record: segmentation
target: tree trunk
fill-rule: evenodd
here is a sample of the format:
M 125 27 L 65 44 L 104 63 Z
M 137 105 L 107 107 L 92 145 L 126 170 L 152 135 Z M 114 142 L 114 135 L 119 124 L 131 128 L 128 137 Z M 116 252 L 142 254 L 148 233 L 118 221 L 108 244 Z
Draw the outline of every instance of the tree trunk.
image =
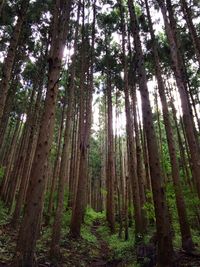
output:
M 47 163 L 52 141 L 56 102 L 58 91 L 58 85 L 62 59 L 68 28 L 71 5 L 71 1 L 65 1 L 61 2 L 57 0 L 55 6 L 53 21 L 53 32 L 51 44 L 51 48 L 49 58 L 49 69 L 47 91 L 45 102 L 44 112 L 42 118 L 40 131 L 30 176 L 30 182 L 28 190 L 28 196 L 23 219 L 19 233 L 19 236 L 16 249 L 15 266 L 31 266 L 35 266 L 34 252 L 35 252 L 36 241 L 38 236 L 38 232 L 40 228 L 40 222 L 42 214 L 45 187 L 47 179 Z
M 167 14 L 167 10 L 165 5 L 163 1 L 157 0 L 161 9 L 162 14 L 164 19 L 165 26 L 168 39 L 170 45 L 170 49 L 171 57 L 173 64 L 177 86 L 178 87 L 181 100 L 183 115 L 183 120 L 188 143 L 190 151 L 192 167 L 192 173 L 197 185 L 197 191 L 200 199 L 200 161 L 199 146 L 195 135 L 194 128 L 194 124 L 189 104 L 188 97 L 187 88 L 185 84 L 185 73 L 183 70 L 183 66 L 180 54 L 177 45 L 175 37 L 176 35 L 176 25 L 171 26 Z
M 0 96 L 1 94 L 0 103 L 0 124 L 3 114 L 5 105 L 9 87 L 9 84 L 11 77 L 12 70 L 15 58 L 17 48 L 23 23 L 25 19 L 29 4 L 29 0 L 22 0 L 21 3 L 21 7 L 19 11 L 17 22 L 14 28 L 14 29 L 10 42 L 10 46 L 9 44 L 7 55 L 5 59 L 4 60 L 2 72 L 2 78 L 0 84 Z
M 145 0 L 146 7 L 149 24 L 150 33 L 153 44 L 153 50 L 155 66 L 157 82 L 158 82 L 158 87 L 160 98 L 161 99 L 163 116 L 167 139 L 168 146 L 172 171 L 172 175 L 175 192 L 176 202 L 178 212 L 182 241 L 182 246 L 184 250 L 191 251 L 194 247 L 187 217 L 185 203 L 180 181 L 179 166 L 176 154 L 176 147 L 175 143 L 173 130 L 171 125 L 170 118 L 165 91 L 164 83 L 162 78 L 161 69 L 157 47 L 157 45 L 153 29 L 149 8 L 147 0 Z
M 128 145 L 128 158 L 129 174 L 128 174 L 132 187 L 133 201 L 135 216 L 135 229 L 136 241 L 137 243 L 137 238 L 143 233 L 144 229 L 144 224 L 142 218 L 141 202 L 140 201 L 139 186 L 137 172 L 136 148 L 136 147 L 134 135 L 134 123 L 133 118 L 131 115 L 131 110 L 129 96 L 128 72 L 125 50 L 125 42 L 126 44 L 125 35 L 125 26 L 123 10 L 120 0 L 119 4 L 120 4 L 121 21 L 122 41 L 123 56 L 124 74 L 124 79 L 125 85 L 124 89 L 125 95 L 125 102 L 126 124 L 126 129 Z
M 107 204 L 106 215 L 111 232 L 114 232 L 115 226 L 114 204 L 114 180 L 115 174 L 114 153 L 113 132 L 113 116 L 112 105 L 111 78 L 109 72 L 107 75 L 107 89 L 106 87 L 107 95 L 107 109 L 108 119 L 108 139 L 107 143 L 108 147 L 107 154 L 108 152 L 107 159 L 107 173 L 106 177 L 107 183 Z
M 139 29 L 136 16 L 134 7 L 132 1 L 128 0 L 128 4 L 131 20 L 131 30 L 134 37 L 134 44 L 137 56 L 137 68 L 139 79 L 139 86 L 141 94 L 142 102 L 142 107 L 144 128 L 146 133 L 150 167 L 153 196 L 155 209 L 156 221 L 157 234 L 158 246 L 158 266 L 167 267 L 171 267 L 173 264 L 173 257 L 174 255 L 172 243 L 171 227 L 170 226 L 168 210 L 165 194 L 163 182 L 161 166 L 159 157 L 159 153 L 153 124 L 153 120 L 148 91 L 147 84 L 147 80 L 141 43 L 139 33 Z
M 83 47 L 82 60 L 82 68 L 81 79 L 82 83 L 80 89 L 80 94 L 81 98 L 80 105 L 80 123 L 79 127 L 80 135 L 80 155 L 79 170 L 76 197 L 72 213 L 72 217 L 70 225 L 70 235 L 75 238 L 80 237 L 81 224 L 83 220 L 84 216 L 84 212 L 86 201 L 87 181 L 88 151 L 89 141 L 91 124 L 92 104 L 93 82 L 93 74 L 94 52 L 95 29 L 96 17 L 96 0 L 93 3 L 93 11 L 92 34 L 92 39 L 90 61 L 90 70 L 91 71 L 87 70 L 88 75 L 88 79 L 87 90 L 84 89 L 86 79 L 85 75 L 85 71 L 87 63 L 85 57 L 86 56 L 85 52 L 88 35 L 87 37 L 85 33 L 84 16 L 84 5 L 83 8 L 83 34 L 82 38 L 83 38 L 82 42 Z
M 194 48 L 198 62 L 200 67 L 200 42 L 199 37 L 193 23 L 191 13 L 191 9 L 189 8 L 187 3 L 186 0 L 181 0 L 181 5 L 182 11 L 188 27 L 194 47 Z

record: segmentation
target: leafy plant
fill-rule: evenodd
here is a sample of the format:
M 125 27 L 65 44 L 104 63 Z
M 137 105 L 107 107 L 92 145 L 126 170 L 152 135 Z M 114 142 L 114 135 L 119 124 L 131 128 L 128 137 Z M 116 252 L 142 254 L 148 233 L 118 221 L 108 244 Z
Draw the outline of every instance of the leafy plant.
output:
M 146 191 L 146 196 L 147 200 L 144 205 L 143 208 L 145 211 L 149 220 L 155 222 L 155 211 L 153 203 L 153 199 L 152 192 L 148 191 L 147 193 Z
M 4 168 L 2 167 L 0 167 L 0 183 L 2 181 L 4 174 Z

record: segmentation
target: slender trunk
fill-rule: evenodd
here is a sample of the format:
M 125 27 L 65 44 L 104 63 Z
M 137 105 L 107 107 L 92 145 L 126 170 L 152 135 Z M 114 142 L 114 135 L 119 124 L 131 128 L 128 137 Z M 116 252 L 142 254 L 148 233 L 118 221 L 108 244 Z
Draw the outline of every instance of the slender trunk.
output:
M 40 228 L 40 223 L 42 214 L 45 188 L 47 180 L 47 163 L 52 141 L 56 102 L 58 91 L 58 84 L 60 72 L 62 65 L 61 65 L 68 28 L 71 5 L 71 1 L 65 1 L 61 2 L 57 0 L 54 7 L 55 7 L 53 19 L 53 34 L 51 44 L 51 48 L 49 56 L 49 67 L 47 91 L 45 102 L 44 112 L 42 118 L 40 130 L 35 154 L 31 171 L 30 180 L 28 191 L 28 196 L 23 219 L 19 233 L 19 236 L 16 249 L 15 266 L 35 266 L 34 252 L 35 252 L 36 241 L 38 237 L 38 232 Z
M 128 154 L 129 178 L 132 186 L 133 202 L 135 214 L 135 232 L 136 238 L 142 234 L 144 229 L 143 226 L 144 226 L 142 218 L 141 204 L 140 199 L 139 188 L 137 172 L 136 148 L 136 147 L 134 135 L 134 123 L 133 118 L 131 115 L 131 110 L 129 97 L 128 70 L 127 62 L 126 58 L 125 49 L 125 28 L 124 15 L 121 3 L 120 1 L 121 21 L 122 38 L 123 60 L 124 69 L 124 73 L 125 89 L 124 87 L 125 95 L 125 102 L 126 124 L 126 128 L 128 145 L 129 149 L 128 148 L 129 153 Z
M 161 69 L 157 47 L 157 45 L 153 29 L 149 8 L 147 0 L 145 0 L 146 7 L 152 42 L 153 40 L 153 51 L 155 64 L 157 83 L 158 81 L 158 88 L 161 101 L 162 105 L 163 116 L 166 133 L 171 165 L 172 171 L 172 175 L 175 192 L 176 202 L 179 219 L 182 241 L 182 246 L 184 250 L 191 251 L 194 247 L 187 217 L 185 203 L 180 180 L 179 167 L 178 160 L 176 154 L 176 147 L 175 143 L 173 130 L 171 124 L 166 95 L 165 92 L 165 88 L 164 83 L 162 78 Z
M 76 238 L 80 236 L 81 225 L 84 217 L 84 211 L 86 203 L 86 194 L 88 181 L 87 180 L 88 154 L 88 150 L 90 133 L 91 123 L 92 105 L 93 83 L 93 73 L 94 51 L 95 30 L 96 16 L 96 1 L 93 1 L 93 11 L 92 34 L 92 39 L 90 61 L 90 70 L 91 71 L 87 70 L 88 75 L 88 79 L 87 90 L 84 90 L 84 83 L 86 80 L 85 74 L 86 62 L 84 62 L 85 58 L 85 52 L 86 47 L 85 47 L 88 36 L 87 37 L 85 33 L 84 16 L 84 5 L 83 8 L 83 38 L 82 71 L 81 75 L 83 79 L 81 79 L 82 82 L 80 90 L 81 96 L 82 98 L 80 102 L 80 123 L 79 127 L 80 131 L 80 156 L 79 171 L 77 187 L 76 198 L 73 209 L 72 214 L 72 218 L 70 224 L 70 232 L 71 236 Z
M 9 178 L 9 174 L 10 174 L 12 170 L 12 166 L 14 158 L 15 152 L 16 154 L 17 143 L 20 131 L 20 117 L 19 117 L 16 124 L 15 129 L 10 146 L 8 157 L 6 161 L 6 169 L 1 186 L 1 198 L 5 200 L 6 196 L 7 187 L 8 187 Z
M 146 133 L 150 167 L 153 196 L 155 209 L 156 223 L 157 232 L 158 248 L 158 266 L 167 267 L 171 267 L 173 264 L 173 258 L 174 254 L 173 250 L 171 230 L 169 219 L 168 209 L 166 199 L 163 181 L 162 174 L 161 164 L 160 163 L 158 147 L 153 124 L 153 118 L 150 104 L 148 88 L 147 87 L 147 80 L 141 43 L 139 33 L 139 29 L 133 3 L 131 0 L 128 0 L 128 3 L 131 20 L 131 27 L 132 33 L 134 37 L 134 43 L 137 56 L 137 68 L 139 79 L 139 85 L 141 94 L 142 102 L 143 119 L 144 127 Z
M 60 252 L 59 250 L 59 246 L 61 231 L 62 216 L 63 212 L 64 204 L 64 193 L 69 184 L 69 175 L 70 151 L 69 151 L 71 140 L 71 131 L 73 111 L 74 102 L 75 86 L 75 81 L 74 83 L 75 75 L 75 65 L 76 61 L 75 60 L 72 64 L 72 69 L 70 79 L 69 91 L 67 104 L 66 121 L 64 136 L 64 142 L 62 150 L 61 165 L 59 174 L 58 195 L 56 212 L 54 222 L 52 234 L 51 248 L 50 252 L 52 256 L 58 256 Z M 75 36 L 74 53 L 76 56 L 77 46 L 78 30 L 78 26 L 77 26 Z M 78 9 L 78 13 L 77 24 L 78 25 L 80 13 L 80 5 L 79 3 Z
M 181 5 L 182 11 L 184 15 L 184 17 L 186 21 L 193 44 L 197 59 L 199 63 L 199 67 L 200 65 L 200 42 L 199 37 L 193 23 L 191 13 L 191 7 L 190 9 L 186 1 L 187 0 L 181 0 Z
M 14 28 L 7 54 L 6 58 L 4 60 L 2 72 L 2 78 L 0 84 L 0 96 L 1 94 L 0 103 L 0 124 L 2 119 L 7 96 L 9 87 L 9 84 L 11 77 L 12 70 L 15 58 L 17 48 L 23 23 L 25 19 L 29 4 L 29 0 L 22 0 L 21 3 L 21 7 L 19 11 L 17 22 Z
M 106 87 L 107 93 L 107 103 L 108 123 L 108 148 L 107 169 L 107 178 L 106 176 L 107 184 L 107 207 L 106 214 L 109 225 L 111 232 L 114 232 L 115 225 L 114 210 L 114 187 L 115 167 L 114 161 L 113 132 L 113 117 L 112 104 L 111 79 L 110 74 L 107 74 L 107 89 Z
M 6 0 L 1 0 L 0 5 L 0 16 L 2 16 L 2 12 L 5 1 Z
M 16 200 L 16 204 L 14 212 L 12 218 L 13 227 L 16 227 L 19 221 L 21 211 L 23 204 L 25 198 L 27 185 L 29 181 L 30 169 L 32 165 L 33 157 L 32 155 L 36 152 L 35 151 L 36 146 L 35 137 L 36 137 L 39 123 L 39 115 L 41 107 L 40 104 L 41 104 L 42 90 L 43 81 L 44 77 L 43 76 L 40 82 L 36 100 L 35 105 L 30 118 L 30 133 L 26 153 L 24 167 L 22 174 L 21 181 L 19 189 L 18 196 Z
M 65 92 L 64 102 L 62 110 L 62 112 L 60 126 L 59 130 L 57 144 L 58 142 L 56 157 L 54 164 L 52 180 L 50 190 L 50 194 L 48 203 L 47 220 L 49 220 L 52 214 L 53 207 L 54 203 L 54 196 L 56 185 L 60 171 L 61 161 L 60 163 L 60 158 L 62 150 L 62 141 L 64 124 L 66 109 L 66 99 L 67 97 Z M 67 91 L 66 88 L 65 90 Z
M 200 161 L 199 146 L 196 137 L 194 129 L 194 124 L 189 104 L 188 97 L 187 88 L 185 84 L 185 74 L 183 70 L 183 66 L 180 53 L 179 53 L 177 45 L 175 35 L 176 37 L 176 24 L 172 27 L 169 21 L 167 14 L 167 10 L 165 5 L 163 1 L 157 0 L 161 9 L 162 14 L 164 19 L 165 26 L 168 39 L 170 45 L 170 49 L 171 57 L 173 64 L 177 86 L 178 87 L 181 100 L 183 115 L 183 119 L 185 130 L 190 151 L 192 167 L 192 173 L 197 185 L 197 192 L 200 199 Z

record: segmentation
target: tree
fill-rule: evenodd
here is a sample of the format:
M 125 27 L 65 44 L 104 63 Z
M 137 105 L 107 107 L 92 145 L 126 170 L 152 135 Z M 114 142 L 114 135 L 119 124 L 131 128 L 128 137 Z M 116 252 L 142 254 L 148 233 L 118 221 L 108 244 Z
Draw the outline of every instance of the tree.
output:
M 185 203 L 182 190 L 180 181 L 179 168 L 178 160 L 176 154 L 176 148 L 173 131 L 171 124 L 167 101 L 164 84 L 162 77 L 161 68 L 157 47 L 157 43 L 155 37 L 148 4 L 147 0 L 145 2 L 150 31 L 153 49 L 155 65 L 156 78 L 157 78 L 159 94 L 161 99 L 163 115 L 168 145 L 169 151 L 172 170 L 172 176 L 174 184 L 176 199 L 177 208 L 178 212 L 182 238 L 182 248 L 189 251 L 192 250 L 194 246 L 192 242 L 192 239 L 190 230 L 187 217 Z
M 7 55 L 4 61 L 2 73 L 2 77 L 0 85 L 0 92 L 1 96 L 0 101 L 0 124 L 2 118 L 8 92 L 10 79 L 16 53 L 16 51 L 18 44 L 22 27 L 23 23 L 25 19 L 26 15 L 29 5 L 29 0 L 22 0 L 20 3 L 20 7 L 17 22 L 14 28 L 13 32 L 8 49 Z
M 71 1 L 57 1 L 54 7 L 53 22 L 53 32 L 49 57 L 49 69 L 47 91 L 43 116 L 42 117 L 38 140 L 30 176 L 30 183 L 28 189 L 28 197 L 23 219 L 19 233 L 19 237 L 16 250 L 16 255 L 15 266 L 35 266 L 34 252 L 38 235 L 44 198 L 44 193 L 47 176 L 47 161 L 50 149 L 52 139 L 54 120 L 56 99 L 58 91 L 58 83 L 66 37 L 68 29 L 69 20 L 71 5 Z M 29 237 L 26 235 L 29 234 Z
M 141 44 L 139 33 L 139 29 L 135 12 L 135 9 L 131 0 L 129 0 L 128 3 L 131 21 L 131 31 L 133 35 L 134 39 L 134 44 L 136 52 L 137 58 L 137 69 L 139 81 L 139 85 L 142 101 L 142 107 L 144 127 L 146 133 L 150 167 L 152 189 L 153 193 L 153 197 L 155 209 L 156 221 L 157 236 L 158 242 L 158 266 L 172 266 L 173 258 L 173 249 L 172 242 L 171 229 L 170 225 L 167 205 L 162 177 L 162 172 L 160 163 L 158 150 L 156 138 L 154 130 L 152 114 L 150 103 L 148 90 L 147 86 L 147 82 L 146 71 L 144 65 L 144 59 Z

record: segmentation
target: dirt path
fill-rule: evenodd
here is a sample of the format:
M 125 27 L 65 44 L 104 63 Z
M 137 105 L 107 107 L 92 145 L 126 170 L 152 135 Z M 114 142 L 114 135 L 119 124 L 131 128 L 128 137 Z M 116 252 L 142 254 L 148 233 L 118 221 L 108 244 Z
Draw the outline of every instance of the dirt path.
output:
M 96 257 L 94 259 L 90 266 L 92 267 L 99 266 L 115 267 L 119 267 L 124 266 L 121 262 L 112 259 L 112 252 L 110 248 L 109 247 L 108 243 L 104 240 L 102 238 L 98 232 L 97 229 L 99 228 L 99 224 L 98 222 L 94 222 L 92 228 L 91 226 L 91 230 L 92 234 L 96 236 L 98 244 L 99 244 L 99 255 Z

